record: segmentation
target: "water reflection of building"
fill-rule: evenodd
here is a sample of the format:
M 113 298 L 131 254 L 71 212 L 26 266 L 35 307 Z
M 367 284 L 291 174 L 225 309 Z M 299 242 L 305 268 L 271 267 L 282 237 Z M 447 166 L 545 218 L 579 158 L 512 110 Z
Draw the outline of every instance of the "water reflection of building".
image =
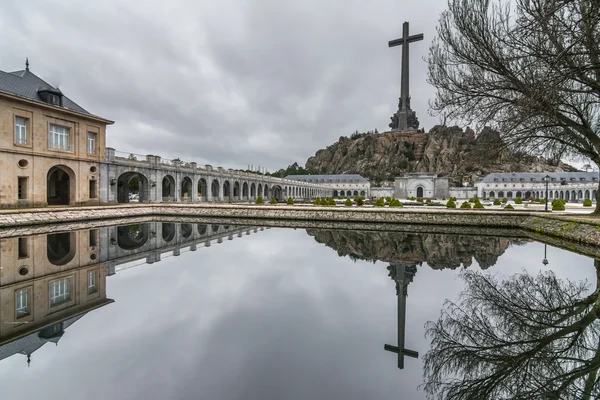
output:
M 0 239 L 0 360 L 16 354 L 24 354 L 29 362 L 32 353 L 48 342 L 58 343 L 66 329 L 89 312 L 113 302 L 107 295 L 106 278 L 123 269 L 131 268 L 131 261 L 143 260 L 145 264 L 157 262 L 166 253 L 178 256 L 183 251 L 196 251 L 199 245 L 203 247 L 251 234 L 265 228 L 216 225 L 149 222 L 133 225 Z

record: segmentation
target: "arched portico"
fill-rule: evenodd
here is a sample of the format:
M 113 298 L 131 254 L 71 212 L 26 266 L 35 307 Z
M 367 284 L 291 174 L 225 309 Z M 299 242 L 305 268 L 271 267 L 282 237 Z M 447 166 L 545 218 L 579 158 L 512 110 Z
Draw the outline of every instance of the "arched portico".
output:
M 182 179 L 181 184 L 181 190 L 180 197 L 181 201 L 191 201 L 192 199 L 192 189 L 193 185 L 192 180 L 190 177 L 186 176 Z
M 269 188 L 267 184 L 265 184 L 264 187 L 264 197 L 265 199 L 269 199 L 270 198 L 269 195 Z
M 240 194 L 241 196 L 240 189 L 240 183 L 237 181 L 235 181 L 233 185 L 233 199 L 236 200 L 240 200 Z
M 242 186 L 242 199 L 244 200 L 248 200 L 249 196 L 249 187 L 247 182 L 244 182 Z
M 188 223 L 185 223 L 180 225 L 181 235 L 184 239 L 186 239 L 190 238 L 193 234 L 193 229 L 192 225 Z
M 133 200 L 137 200 L 141 203 L 147 203 L 149 200 L 149 195 L 148 178 L 144 175 L 138 172 L 133 171 L 129 171 L 120 175 L 117 180 L 117 201 L 120 203 L 128 203 Z M 135 194 L 139 197 L 136 199 L 132 198 Z
M 211 184 L 211 196 L 214 201 L 219 200 L 220 198 L 220 185 L 218 181 L 219 180 L 214 179 Z
M 74 205 L 76 202 L 76 177 L 74 171 L 69 167 L 62 165 L 57 165 L 49 169 L 47 176 L 47 201 L 48 205 Z
M 227 201 L 232 200 L 231 185 L 229 181 L 227 180 L 225 180 L 223 184 L 223 197 L 225 201 Z
M 205 201 L 209 200 L 208 199 L 207 183 L 205 179 L 203 178 L 199 178 L 197 187 L 198 193 L 198 200 Z
M 172 175 L 165 175 L 162 180 L 162 201 L 175 201 L 175 181 Z
M 140 248 L 145 245 L 148 239 L 149 235 L 149 228 L 147 223 L 140 224 L 136 224 L 117 227 L 117 243 L 119 247 L 125 250 L 135 250 Z
M 176 227 L 174 223 L 162 223 L 162 237 L 164 242 L 170 242 L 174 239 L 176 231 Z
M 255 183 L 251 183 L 250 188 L 250 195 L 252 199 L 255 199 L 256 197 L 256 185 Z
M 272 188 L 272 197 L 279 201 L 280 201 L 284 200 L 283 193 L 281 186 L 278 185 L 274 185 Z
M 47 234 L 47 258 L 50 263 L 57 266 L 62 266 L 70 262 L 75 256 L 77 247 L 76 242 L 76 232 L 61 232 L 63 233 Z

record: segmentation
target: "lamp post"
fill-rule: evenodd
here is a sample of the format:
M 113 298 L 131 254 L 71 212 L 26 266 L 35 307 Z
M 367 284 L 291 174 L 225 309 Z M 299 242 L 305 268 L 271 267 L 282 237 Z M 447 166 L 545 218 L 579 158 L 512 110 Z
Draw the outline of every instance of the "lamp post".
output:
M 544 257 L 543 262 L 542 260 L 543 265 L 548 265 L 549 261 L 548 263 L 547 256 L 547 246 L 548 245 L 544 244 Z
M 550 178 L 551 177 L 547 174 L 545 177 L 546 184 L 545 199 L 545 210 L 547 213 L 548 209 L 548 182 Z

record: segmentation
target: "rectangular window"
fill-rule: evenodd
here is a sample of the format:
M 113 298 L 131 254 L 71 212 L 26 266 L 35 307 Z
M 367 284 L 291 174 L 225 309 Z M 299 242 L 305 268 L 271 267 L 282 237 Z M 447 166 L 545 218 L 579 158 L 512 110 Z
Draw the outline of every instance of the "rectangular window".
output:
M 89 271 L 88 274 L 88 294 L 91 294 L 97 292 L 96 281 L 97 275 L 96 277 L 97 271 Z
M 88 133 L 88 147 L 87 145 L 88 150 L 88 154 L 96 154 L 96 134 L 94 133 Z
M 28 185 L 28 178 L 26 177 L 18 177 L 18 198 L 19 200 L 23 200 L 27 199 L 28 195 L 27 191 Z
M 89 247 L 94 247 L 97 245 L 97 241 L 98 229 L 92 229 L 90 230 L 89 231 Z
M 89 197 L 90 199 L 94 199 L 97 197 L 96 188 L 96 180 L 90 180 L 89 183 Z
M 56 125 L 50 125 L 49 134 L 49 148 L 53 149 L 62 150 L 71 150 L 69 139 L 69 130 L 68 128 Z
M 62 279 L 56 281 L 50 282 L 49 287 L 50 307 L 55 306 L 68 301 L 72 298 L 70 297 L 71 291 L 71 277 Z
M 15 292 L 15 311 L 17 319 L 26 316 L 30 314 L 29 301 L 28 302 L 29 296 L 29 287 L 24 289 L 20 289 Z
M 15 120 L 15 142 L 18 144 L 27 144 L 27 119 L 20 117 L 16 117 Z
M 28 239 L 26 238 L 19 238 L 18 241 L 18 258 L 20 259 L 29 257 L 28 256 Z

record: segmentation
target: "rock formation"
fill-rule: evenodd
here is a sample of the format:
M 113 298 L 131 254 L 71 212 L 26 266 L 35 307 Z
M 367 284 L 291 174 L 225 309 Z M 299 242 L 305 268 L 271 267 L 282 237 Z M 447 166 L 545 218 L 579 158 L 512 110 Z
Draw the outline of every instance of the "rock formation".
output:
M 337 252 L 339 256 L 348 256 L 354 259 L 409 264 L 418 264 L 427 263 L 431 268 L 436 269 L 467 267 L 472 265 L 474 259 L 483 270 L 493 266 L 509 246 L 525 243 L 524 239 L 513 239 L 502 237 L 492 237 L 463 235 L 425 234 L 411 234 L 398 232 L 343 231 L 307 229 L 307 233 L 319 243 L 324 244 Z
M 346 173 L 356 173 L 368 178 L 375 184 L 394 180 L 394 177 L 405 172 L 436 172 L 449 175 L 451 185 L 462 185 L 463 181 L 474 182 L 479 178 L 493 172 L 508 172 L 577 171 L 572 167 L 561 162 L 516 153 L 507 149 L 501 149 L 500 135 L 487 127 L 477 135 L 469 127 L 464 131 L 458 127 L 435 126 L 429 133 L 419 132 L 396 132 L 355 134 L 350 137 L 340 137 L 339 141 L 321 150 L 307 160 L 305 168 L 313 173 L 339 174 Z

